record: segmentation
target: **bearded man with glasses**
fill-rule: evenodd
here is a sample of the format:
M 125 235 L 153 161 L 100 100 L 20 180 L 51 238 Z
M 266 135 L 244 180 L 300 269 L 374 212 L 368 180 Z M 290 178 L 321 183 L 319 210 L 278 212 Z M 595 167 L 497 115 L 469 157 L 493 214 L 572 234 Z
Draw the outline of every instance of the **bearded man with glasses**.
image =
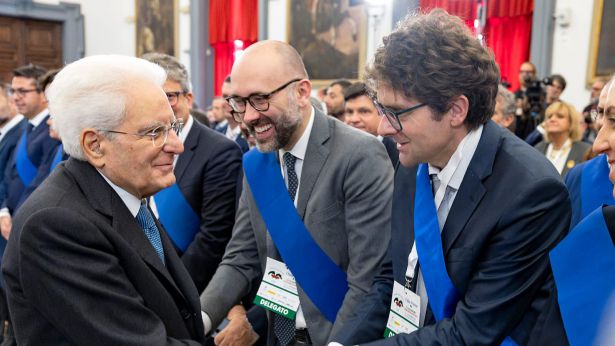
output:
M 324 344 L 340 331 L 352 310 L 361 304 L 385 252 L 388 243 L 393 171 L 385 149 L 378 140 L 325 115 L 311 106 L 310 97 L 312 86 L 300 56 L 290 45 L 277 41 L 261 41 L 249 47 L 233 66 L 228 100 L 236 121 L 244 123 L 256 140 L 257 149 L 244 154 L 244 182 L 233 234 L 218 270 L 200 298 L 206 317 L 206 330 L 219 324 L 234 305 L 253 303 L 268 310 L 269 318 L 268 345 Z M 253 342 L 238 338 L 251 328 L 246 319 L 238 313 L 230 319 L 229 327 L 216 338 L 217 345 L 237 345 Z
M 43 185 L 36 190 L 17 213 L 2 267 L 17 344 L 180 345 L 201 345 L 205 339 L 197 291 L 164 228 L 152 214 L 149 204 L 150 197 L 176 182 L 172 163 L 185 148 L 177 135 L 181 129 L 162 87 L 167 78 L 164 70 L 157 65 L 138 58 L 121 56 L 91 56 L 69 64 L 60 71 L 47 91 L 50 109 L 54 116 L 54 124 L 62 139 L 64 148 L 71 158 L 56 167 Z M 78 83 L 80 93 L 72 92 Z
M 395 174 L 392 216 L 392 237 L 388 256 L 368 295 L 335 341 L 346 346 L 371 342 L 380 345 L 531 345 L 534 331 L 543 327 L 541 323 L 553 285 L 548 252 L 566 233 L 570 218 L 570 200 L 560 177 L 543 155 L 492 121 L 499 80 L 499 70 L 491 53 L 480 44 L 460 18 L 437 9 L 427 14 L 411 14 L 401 21 L 376 52 L 374 62 L 368 71 L 369 82 L 375 85 L 377 97 L 375 104 L 382 116 L 377 133 L 393 138 L 397 143 L 400 164 Z

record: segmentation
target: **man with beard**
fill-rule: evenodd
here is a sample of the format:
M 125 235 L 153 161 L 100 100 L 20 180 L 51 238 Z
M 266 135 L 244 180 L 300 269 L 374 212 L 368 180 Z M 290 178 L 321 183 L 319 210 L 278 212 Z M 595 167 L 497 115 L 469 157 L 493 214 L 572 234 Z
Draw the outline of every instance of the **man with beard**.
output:
M 201 297 L 201 304 L 206 316 L 206 330 L 218 324 L 235 304 L 249 302 L 256 292 L 255 304 L 269 310 L 268 345 L 286 345 L 300 343 L 323 345 L 340 330 L 352 310 L 360 304 L 385 253 L 389 234 L 393 170 L 385 150 L 375 137 L 365 135 L 315 110 L 310 102 L 311 83 L 299 54 L 288 44 L 276 41 L 262 41 L 249 47 L 232 68 L 229 102 L 238 121 L 245 123 L 249 132 L 255 135 L 258 149 L 244 154 L 244 185 L 232 237 L 220 266 Z M 251 329 L 246 318 L 230 317 L 229 329 Z M 240 332 L 232 332 L 215 341 L 220 345 L 240 344 L 235 339 Z
M 344 95 L 346 89 L 352 84 L 349 80 L 340 79 L 342 80 L 337 80 L 331 83 L 328 88 L 325 96 L 324 101 L 326 105 L 328 115 L 336 118 L 344 122 L 345 102 Z

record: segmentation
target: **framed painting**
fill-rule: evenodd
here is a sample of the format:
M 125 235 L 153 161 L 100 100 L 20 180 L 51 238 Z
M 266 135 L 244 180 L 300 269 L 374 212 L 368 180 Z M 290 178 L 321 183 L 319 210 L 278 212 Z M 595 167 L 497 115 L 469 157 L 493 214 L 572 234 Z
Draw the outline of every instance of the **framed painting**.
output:
M 358 79 L 362 76 L 365 64 L 366 33 L 367 21 L 366 8 L 362 0 L 288 0 L 288 10 L 287 37 L 290 44 L 298 50 L 302 57 L 310 78 L 316 86 L 322 86 L 328 84 L 333 80 L 342 78 L 349 79 Z
M 592 32 L 587 84 L 591 85 L 596 77 L 611 77 L 615 72 L 615 41 L 612 36 L 612 33 L 615 32 L 615 21 L 612 19 L 615 18 L 615 1 L 611 0 L 595 0 L 594 9 L 594 15 Z
M 146 53 L 153 52 L 164 53 L 173 56 L 178 56 L 178 0 L 135 0 L 136 8 L 136 56 L 140 56 Z

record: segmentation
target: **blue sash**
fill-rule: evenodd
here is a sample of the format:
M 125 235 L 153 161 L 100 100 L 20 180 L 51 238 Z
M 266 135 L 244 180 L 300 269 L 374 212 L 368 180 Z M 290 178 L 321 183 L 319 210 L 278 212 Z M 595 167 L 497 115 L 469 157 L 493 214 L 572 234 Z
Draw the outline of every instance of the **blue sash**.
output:
M 585 217 L 601 205 L 606 204 L 611 205 L 615 204 L 615 200 L 613 197 L 613 185 L 609 179 L 609 170 L 606 155 L 602 155 L 589 161 L 583 166 L 581 174 L 581 208 L 582 212 L 581 219 Z
M 177 184 L 173 185 L 160 191 L 154 195 L 156 205 L 159 215 L 159 219 L 173 242 L 182 252 L 185 252 L 199 230 L 200 224 L 200 218 L 192 208 L 183 195 Z
M 16 168 L 18 175 L 24 186 L 29 186 L 32 181 L 35 177 L 37 173 L 37 168 L 31 161 L 28 155 L 27 148 L 27 130 L 25 129 L 19 141 L 16 151 Z
M 576 226 L 563 241 L 558 244 L 550 253 L 550 259 L 558 294 L 558 301 L 566 333 L 571 345 L 593 345 L 605 307 L 615 291 L 615 250 L 600 207 L 596 209 Z
M 416 182 L 414 220 L 414 226 L 416 246 L 423 277 L 431 308 L 435 318 L 438 321 L 453 315 L 456 305 L 459 300 L 459 295 L 449 277 L 446 269 L 439 226 L 435 204 L 429 177 L 427 164 L 421 164 L 418 169 Z
M 430 306 L 436 321 L 451 317 L 454 313 L 460 297 L 449 276 L 446 268 L 436 207 L 430 181 L 427 164 L 421 164 L 418 169 L 416 181 L 414 212 L 414 229 L 417 252 L 425 286 L 428 296 Z M 517 346 L 516 342 L 508 336 L 501 344 L 505 346 Z
M 262 153 L 257 150 L 252 150 L 244 154 L 243 161 L 245 175 L 260 213 L 275 244 L 282 258 L 301 287 L 320 311 L 330 322 L 334 322 L 348 290 L 348 284 L 345 272 L 334 263 L 316 243 L 306 228 L 290 197 L 281 174 L 281 169 L 275 153 Z
M 63 146 L 64 145 L 60 144 L 53 158 L 50 169 L 50 173 L 62 160 L 63 154 Z

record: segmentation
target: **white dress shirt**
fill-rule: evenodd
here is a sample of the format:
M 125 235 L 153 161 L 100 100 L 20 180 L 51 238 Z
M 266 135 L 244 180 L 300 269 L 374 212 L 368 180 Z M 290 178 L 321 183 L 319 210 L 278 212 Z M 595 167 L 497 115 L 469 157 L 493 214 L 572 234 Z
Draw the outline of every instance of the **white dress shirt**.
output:
M 484 127 L 481 124 L 477 129 L 470 132 L 464 137 L 444 168 L 440 170 L 436 167 L 429 165 L 429 170 L 430 176 L 435 174 L 439 183 L 431 187 L 434 189 L 434 201 L 436 206 L 439 226 L 441 233 L 449 212 L 477 147 Z M 428 300 L 427 294 L 421 270 L 419 267 L 417 282 L 417 294 L 421 297 L 420 320 L 420 326 L 423 326 Z M 416 247 L 416 242 L 414 242 L 412 249 L 408 258 L 408 265 L 406 273 L 406 277 L 413 278 L 418 258 Z

